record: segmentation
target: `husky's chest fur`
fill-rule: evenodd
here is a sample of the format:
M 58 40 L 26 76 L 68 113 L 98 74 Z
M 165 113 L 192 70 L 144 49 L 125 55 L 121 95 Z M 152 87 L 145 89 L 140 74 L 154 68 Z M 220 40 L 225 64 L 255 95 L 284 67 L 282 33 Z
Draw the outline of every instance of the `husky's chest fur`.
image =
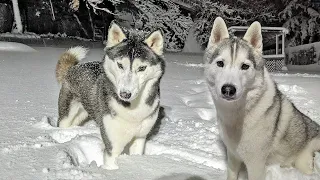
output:
M 111 137 L 122 131 L 123 138 L 126 136 L 131 137 L 133 136 L 138 137 L 142 137 L 147 135 L 150 129 L 154 125 L 156 118 L 153 117 L 157 114 L 159 109 L 158 106 L 159 101 L 155 101 L 152 106 L 145 105 L 141 105 L 134 109 L 124 107 L 111 99 L 110 103 L 110 107 L 114 110 L 116 114 L 111 113 L 109 114 L 104 114 L 103 119 L 103 124 L 107 132 L 110 139 L 117 139 L 117 137 Z M 113 131 L 117 131 L 117 133 L 113 133 Z
M 124 132 L 124 136 L 126 135 L 130 137 L 133 136 L 144 136 L 148 133 L 150 129 L 154 124 L 156 118 L 153 118 L 154 115 L 157 114 L 159 107 L 159 98 L 157 98 L 151 106 L 143 102 L 136 104 L 131 105 L 130 107 L 126 107 L 118 103 L 115 99 L 111 98 L 109 102 L 109 106 L 111 110 L 111 113 L 105 113 L 103 117 L 103 123 L 110 137 L 114 134 L 111 132 L 115 130 Z

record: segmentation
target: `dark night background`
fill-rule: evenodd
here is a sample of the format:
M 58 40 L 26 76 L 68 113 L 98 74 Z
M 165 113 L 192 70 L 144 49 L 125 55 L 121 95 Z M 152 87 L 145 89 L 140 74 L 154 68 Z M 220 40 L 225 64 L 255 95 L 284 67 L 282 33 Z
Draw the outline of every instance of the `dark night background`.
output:
M 229 26 L 236 25 L 248 25 L 256 20 L 260 21 L 263 26 L 282 26 L 288 28 L 289 32 L 286 37 L 286 46 L 294 46 L 316 42 L 320 41 L 320 3 L 316 0 L 225 0 L 218 1 L 212 0 L 136 0 L 79 0 L 79 6 L 75 8 L 72 0 L 38 0 L 18 0 L 23 28 L 23 33 L 27 34 L 34 33 L 43 37 L 83 38 L 97 41 L 101 41 L 105 40 L 107 28 L 112 20 L 116 19 L 124 26 L 130 26 L 138 29 L 151 30 L 157 28 L 162 28 L 165 33 L 167 42 L 166 49 L 173 51 L 180 51 L 183 47 L 190 28 L 194 27 L 194 35 L 200 45 L 205 47 L 207 42 L 212 23 L 215 17 L 220 16 L 224 18 Z M 14 27 L 14 18 L 12 4 L 11 0 L 0 0 L 0 33 L 11 32 Z M 96 3 L 98 7 L 105 8 L 112 13 L 97 9 L 88 2 Z

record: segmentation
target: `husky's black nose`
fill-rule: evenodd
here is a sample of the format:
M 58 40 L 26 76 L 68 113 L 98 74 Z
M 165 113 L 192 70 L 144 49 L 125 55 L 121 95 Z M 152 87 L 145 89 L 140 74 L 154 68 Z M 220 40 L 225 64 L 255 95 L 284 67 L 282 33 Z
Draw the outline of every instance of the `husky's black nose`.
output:
M 236 93 L 236 87 L 234 85 L 228 84 L 226 84 L 222 86 L 221 91 L 222 94 L 224 98 L 229 99 L 233 99 Z
M 131 97 L 131 93 L 129 92 L 120 92 L 120 97 L 124 99 L 129 99 Z

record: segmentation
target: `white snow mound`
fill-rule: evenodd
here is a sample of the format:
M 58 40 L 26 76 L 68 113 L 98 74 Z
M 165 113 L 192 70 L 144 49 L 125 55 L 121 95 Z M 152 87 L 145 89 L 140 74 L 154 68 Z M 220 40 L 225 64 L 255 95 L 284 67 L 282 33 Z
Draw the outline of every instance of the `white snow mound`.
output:
M 97 166 L 99 166 L 103 165 L 103 157 L 104 145 L 102 141 L 99 137 L 92 135 L 85 135 L 81 136 L 78 136 L 70 141 L 69 143 L 68 141 L 68 145 L 66 148 L 66 152 L 71 158 L 74 166 L 87 166 L 93 162 L 94 160 Z
M 33 48 L 31 47 L 21 43 L 12 42 L 8 42 L 0 41 L 0 51 L 18 52 L 38 52 Z

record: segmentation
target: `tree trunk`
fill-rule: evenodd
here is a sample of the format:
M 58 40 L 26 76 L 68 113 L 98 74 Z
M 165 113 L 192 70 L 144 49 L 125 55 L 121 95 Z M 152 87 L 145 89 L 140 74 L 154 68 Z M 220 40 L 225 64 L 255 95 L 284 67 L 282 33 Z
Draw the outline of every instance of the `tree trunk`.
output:
M 14 18 L 15 20 L 18 33 L 22 33 L 23 30 L 22 25 L 21 19 L 20 12 L 18 4 L 18 0 L 12 0 L 13 7 L 14 13 Z
M 89 36 L 87 31 L 83 26 L 80 20 L 76 14 L 73 14 L 73 15 L 76 19 L 78 23 L 79 27 L 80 27 L 86 36 L 87 39 Z
M 88 6 L 87 7 L 87 8 L 89 16 L 90 23 L 92 31 L 92 37 L 90 38 L 94 39 L 94 27 L 92 18 L 90 10 L 92 9 Z

